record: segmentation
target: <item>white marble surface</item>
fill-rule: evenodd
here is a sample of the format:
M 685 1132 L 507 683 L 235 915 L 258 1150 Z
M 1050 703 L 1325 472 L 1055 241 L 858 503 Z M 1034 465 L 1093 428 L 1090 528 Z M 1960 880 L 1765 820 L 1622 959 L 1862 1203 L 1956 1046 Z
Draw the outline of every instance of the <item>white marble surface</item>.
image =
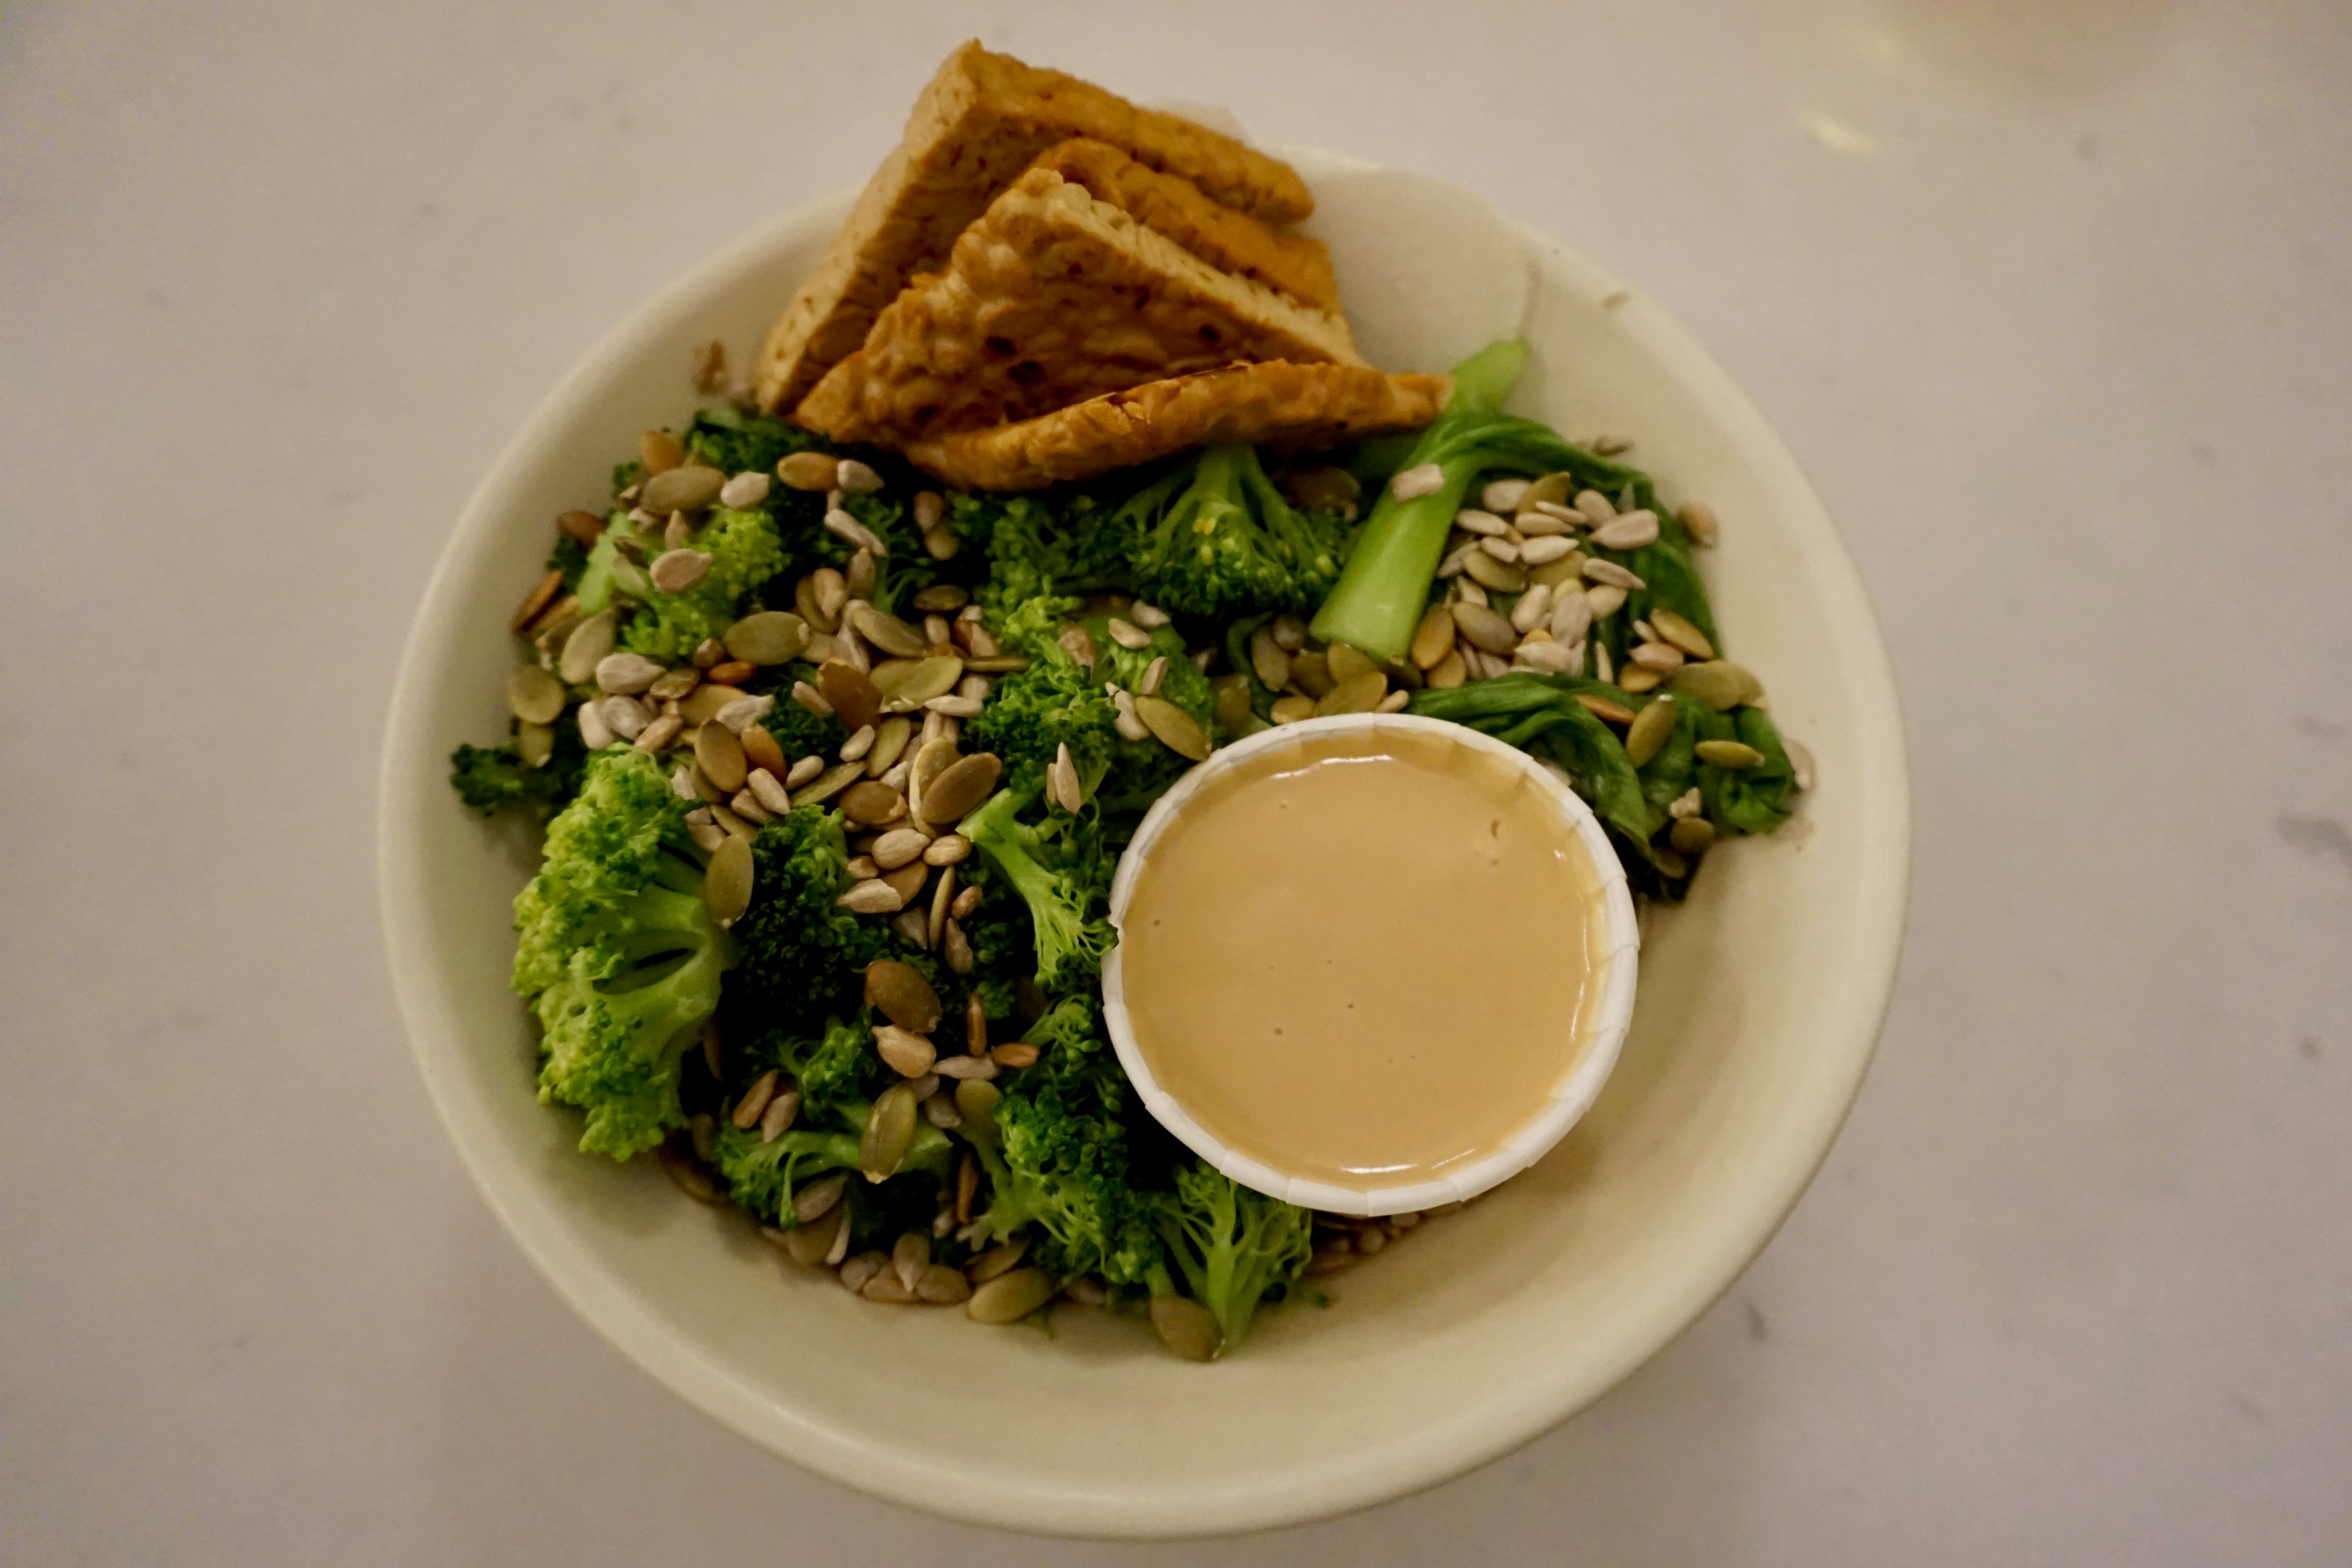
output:
M 0 883 L 8 1073 L 0 1101 L 0 1556 L 11 1563 L 828 1562 L 1084 1563 L 2343 1563 L 2352 1549 L 2352 20 L 2340 5 L 2107 0 L 1307 5 L 16 5 L 0 14 L 0 449 L 14 492 L 0 571 Z M 610 321 L 697 258 L 782 207 L 863 177 L 937 58 L 967 33 L 1146 96 L 1226 101 L 1256 130 L 1445 174 L 1580 242 L 1676 309 L 1775 418 L 1839 514 L 1886 621 L 1912 722 L 1919 837 L 1909 952 L 1878 1064 L 1819 1184 L 1765 1256 L 1706 1321 L 1584 1417 L 1464 1481 L 1357 1518 L 1258 1539 L 1163 1550 L 1034 1542 L 940 1523 L 808 1479 L 711 1426 L 595 1342 L 499 1233 L 435 1124 L 393 1017 L 376 942 L 369 826 L 377 730 L 405 622 L 456 508 L 529 406 Z

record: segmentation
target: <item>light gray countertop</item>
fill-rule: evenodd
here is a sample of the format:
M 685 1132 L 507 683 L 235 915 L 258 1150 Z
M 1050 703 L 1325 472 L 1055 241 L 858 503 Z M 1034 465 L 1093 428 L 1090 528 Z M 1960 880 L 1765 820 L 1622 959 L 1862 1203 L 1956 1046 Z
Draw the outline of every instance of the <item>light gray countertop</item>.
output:
M 0 1099 L 0 1555 L 13 1564 L 709 1562 L 1068 1563 L 2343 1563 L 2352 1542 L 2352 18 L 2339 5 L 2130 0 L 1773 0 L 1769 5 L 785 6 L 712 0 L 674 5 L 10 6 L 0 23 L 0 447 L 15 494 L 0 577 L 0 889 L 8 1079 Z M 967 33 L 1140 96 L 1225 102 L 1256 132 L 1444 174 L 1582 246 L 1675 310 L 1774 419 L 1839 516 L 1885 622 L 1910 721 L 1918 837 L 1909 948 L 1878 1062 L 1819 1182 L 1764 1257 L 1701 1323 L 1586 1415 L 1468 1479 L 1360 1517 L 1254 1540 L 1158 1550 L 1035 1542 L 934 1521 L 802 1475 L 705 1420 L 597 1342 L 500 1234 L 434 1120 L 394 1016 L 377 937 L 370 821 L 379 728 L 405 625 L 459 504 L 534 401 L 610 323 L 716 247 L 868 172 L 935 62 Z

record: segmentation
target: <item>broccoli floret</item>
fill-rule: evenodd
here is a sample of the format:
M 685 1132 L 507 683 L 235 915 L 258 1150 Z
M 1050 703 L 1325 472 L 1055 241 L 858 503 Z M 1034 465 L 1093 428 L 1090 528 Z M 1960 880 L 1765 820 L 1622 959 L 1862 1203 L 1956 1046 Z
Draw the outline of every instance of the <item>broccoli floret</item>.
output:
M 716 637 L 737 618 L 743 599 L 782 571 L 787 562 L 776 524 L 766 510 L 717 508 L 688 546 L 711 555 L 711 565 L 699 583 L 679 594 L 667 594 L 647 585 L 641 606 L 628 618 L 624 636 L 628 647 L 651 658 L 682 659 L 707 637 Z
M 1139 543 L 1139 591 L 1162 607 L 1218 618 L 1271 609 L 1312 609 L 1339 578 L 1349 529 L 1337 511 L 1302 512 L 1289 505 L 1265 473 L 1254 448 L 1242 444 L 1206 447 L 1194 461 L 1138 492 L 1118 510 L 1118 531 L 1131 533 Z
M 587 1113 L 581 1149 L 622 1159 L 652 1147 L 685 1121 L 678 1099 L 678 1059 L 719 1000 L 721 973 L 731 960 L 731 943 L 710 919 L 703 899 L 701 869 L 683 838 L 685 803 L 673 794 L 650 756 L 618 749 L 592 758 L 581 794 L 549 826 L 541 871 L 515 900 L 518 945 L 512 984 L 532 1005 L 543 1027 L 541 1100 L 574 1105 Z
M 546 562 L 546 568 L 560 574 L 563 590 L 575 593 L 587 563 L 587 550 L 576 540 L 567 534 L 559 534 Z
M 849 1131 L 825 1131 L 800 1126 L 765 1142 L 759 1131 L 721 1125 L 715 1142 L 712 1160 L 735 1205 L 765 1224 L 790 1230 L 796 1223 L 790 1205 L 796 1187 L 835 1170 L 858 1171 L 860 1167 L 860 1131 L 871 1105 L 858 1101 L 840 1108 Z M 920 1117 L 891 1184 L 910 1174 L 928 1179 L 930 1185 L 952 1168 L 955 1148 L 947 1135 Z
M 727 475 L 749 471 L 771 473 L 784 456 L 802 450 L 834 451 L 821 437 L 778 419 L 745 412 L 730 405 L 722 404 L 705 408 L 697 414 L 683 443 L 688 452 Z
M 1240 1185 L 1208 1165 L 1197 1163 L 1178 1170 L 1173 1194 L 1160 1194 L 1155 1206 L 1159 1231 L 1188 1292 L 1210 1310 L 1221 1328 L 1221 1353 L 1242 1343 L 1260 1300 L 1286 1293 L 1312 1257 L 1310 1212 Z
M 451 754 L 451 784 L 467 805 L 488 815 L 510 805 L 526 807 L 531 815 L 544 818 L 559 809 L 578 792 L 589 756 L 574 725 L 565 721 L 553 726 L 553 747 L 545 763 L 535 768 L 525 763 L 512 742 L 490 749 L 463 743 Z
M 733 929 L 741 961 L 730 992 L 730 1016 L 803 1035 L 855 1009 L 865 967 L 875 959 L 893 954 L 895 944 L 887 925 L 860 920 L 835 902 L 846 881 L 847 853 L 841 817 L 819 805 L 794 808 L 762 827 L 753 844 L 754 877 L 752 903 Z
M 1039 984 L 1051 993 L 1094 985 L 1101 960 L 1117 938 L 1102 910 L 1114 867 L 1096 824 L 1056 813 L 1036 826 L 1022 822 L 1017 815 L 1034 797 L 1003 788 L 961 823 L 961 831 L 1020 895 L 1030 915 Z
M 955 498 L 955 525 L 960 538 L 986 541 L 991 575 L 978 595 L 985 607 L 1000 617 L 1009 616 L 1020 605 L 1042 595 L 1066 596 L 1108 589 L 1133 591 L 1139 538 L 1123 509 L 1104 508 L 1087 496 L 1073 497 L 1058 510 L 1040 498 L 963 494 Z
M 1092 795 L 1108 771 L 1120 739 L 1116 729 L 1117 710 L 1108 696 L 1047 637 L 1041 650 L 1032 646 L 1030 668 L 1000 679 L 982 713 L 972 720 L 968 732 L 972 749 L 994 753 L 1003 764 L 1003 787 L 1026 797 L 1042 794 L 1045 771 L 1064 743 L 1069 747 L 1086 795 Z
M 1066 998 L 1030 1028 L 1028 1038 L 1041 1049 L 1040 1062 L 1014 1079 L 990 1117 L 965 1122 L 963 1129 L 990 1178 L 991 1204 L 975 1220 L 971 1238 L 979 1246 L 1034 1225 L 1043 1233 L 1034 1254 L 1050 1271 L 1062 1278 L 1096 1272 L 1112 1285 L 1141 1284 L 1163 1265 L 1149 1200 L 1133 1186 L 1123 1117 L 1128 1086 L 1100 1033 L 1092 995 Z

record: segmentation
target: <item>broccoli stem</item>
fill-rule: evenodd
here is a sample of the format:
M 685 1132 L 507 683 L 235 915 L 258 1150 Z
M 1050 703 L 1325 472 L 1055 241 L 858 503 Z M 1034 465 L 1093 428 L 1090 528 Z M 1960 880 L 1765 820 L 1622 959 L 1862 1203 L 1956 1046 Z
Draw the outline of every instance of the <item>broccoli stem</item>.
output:
M 1454 387 L 1440 417 L 1424 431 L 1404 460 L 1405 471 L 1434 461 L 1444 480 L 1435 492 L 1402 500 L 1384 488 L 1338 583 L 1312 623 L 1313 634 L 1327 642 L 1344 642 L 1383 659 L 1403 656 L 1423 611 L 1450 526 L 1470 485 L 1488 464 L 1481 447 L 1454 439 L 1465 417 L 1494 413 L 1517 381 L 1529 353 L 1524 339 L 1496 341 L 1454 367 Z

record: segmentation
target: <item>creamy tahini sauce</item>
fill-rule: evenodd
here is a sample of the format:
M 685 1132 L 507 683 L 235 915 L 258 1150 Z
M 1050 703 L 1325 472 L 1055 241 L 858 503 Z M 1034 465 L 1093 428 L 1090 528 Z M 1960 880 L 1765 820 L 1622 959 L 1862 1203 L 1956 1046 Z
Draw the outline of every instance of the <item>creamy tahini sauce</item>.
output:
M 1221 1143 L 1288 1175 L 1353 1186 L 1423 1180 L 1494 1152 L 1536 1116 L 1580 1056 L 1598 995 L 1604 918 L 1601 876 L 1558 805 L 1510 762 L 1436 734 L 1397 729 L 1371 734 L 1312 732 L 1236 764 L 1187 802 L 1150 849 L 1122 920 L 1123 986 L 1136 1043 L 1160 1084 Z

